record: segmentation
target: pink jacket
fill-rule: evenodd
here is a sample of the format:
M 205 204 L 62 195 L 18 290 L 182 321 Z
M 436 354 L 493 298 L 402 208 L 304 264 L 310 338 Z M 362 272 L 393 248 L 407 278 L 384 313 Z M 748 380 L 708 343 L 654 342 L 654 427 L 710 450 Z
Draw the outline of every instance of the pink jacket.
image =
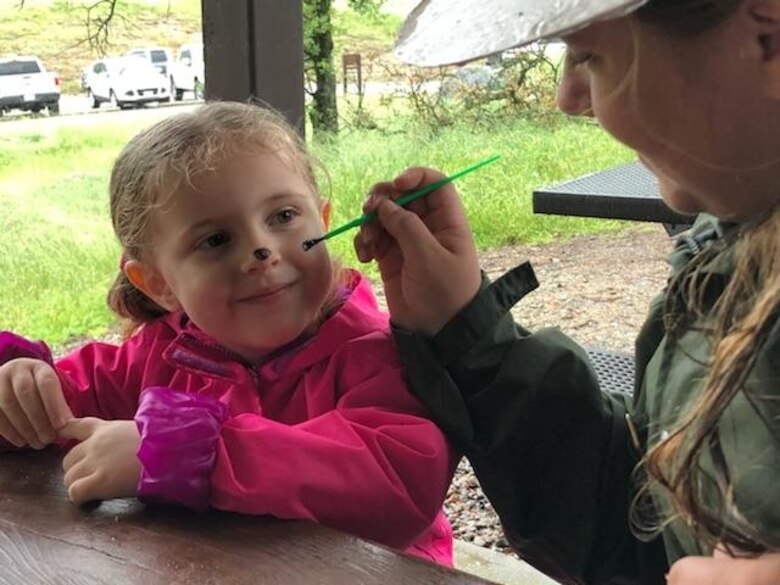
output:
M 138 454 L 143 466 L 138 497 L 182 504 L 201 510 L 209 506 L 236 512 L 315 521 L 444 564 L 452 565 L 452 532 L 441 510 L 457 458 L 446 438 L 407 389 L 386 316 L 380 312 L 367 281 L 355 271 L 352 289 L 343 305 L 321 326 L 316 336 L 284 350 L 259 365 L 251 366 L 201 332 L 179 311 L 147 325 L 120 346 L 98 343 L 87 344 L 56 363 L 66 398 L 76 416 L 137 420 L 142 440 Z M 7 335 L 0 338 L 0 361 L 31 354 L 20 337 L 9 351 Z

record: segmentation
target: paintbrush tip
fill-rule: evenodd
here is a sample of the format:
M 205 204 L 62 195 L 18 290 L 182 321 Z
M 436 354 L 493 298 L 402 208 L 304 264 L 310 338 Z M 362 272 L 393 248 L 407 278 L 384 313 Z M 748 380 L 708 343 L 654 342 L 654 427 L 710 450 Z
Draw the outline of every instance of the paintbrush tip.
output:
M 313 247 L 320 242 L 324 240 L 325 239 L 321 237 L 319 238 L 315 238 L 304 241 L 302 245 L 304 251 L 308 251 L 309 250 Z

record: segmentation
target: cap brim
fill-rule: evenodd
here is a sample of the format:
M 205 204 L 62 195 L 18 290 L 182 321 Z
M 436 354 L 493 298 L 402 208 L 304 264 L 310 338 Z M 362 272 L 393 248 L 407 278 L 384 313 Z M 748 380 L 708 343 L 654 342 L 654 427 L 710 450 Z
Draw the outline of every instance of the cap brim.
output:
M 406 18 L 395 46 L 395 55 L 404 62 L 424 66 L 445 65 L 464 62 L 489 55 L 538 40 L 559 36 L 574 31 L 597 21 L 628 15 L 648 0 L 423 0 Z

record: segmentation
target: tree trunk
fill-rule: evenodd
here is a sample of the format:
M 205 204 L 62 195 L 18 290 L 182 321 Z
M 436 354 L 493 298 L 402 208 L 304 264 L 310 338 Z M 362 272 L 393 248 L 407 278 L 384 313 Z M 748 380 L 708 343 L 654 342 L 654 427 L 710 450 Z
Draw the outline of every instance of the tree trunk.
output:
M 327 132 L 334 133 L 338 132 L 338 115 L 336 97 L 336 79 L 333 55 L 333 43 L 331 19 L 331 0 L 310 0 L 315 21 L 311 30 L 310 57 L 313 65 L 316 88 L 312 95 L 313 99 L 313 105 L 310 114 L 313 130 L 317 132 Z

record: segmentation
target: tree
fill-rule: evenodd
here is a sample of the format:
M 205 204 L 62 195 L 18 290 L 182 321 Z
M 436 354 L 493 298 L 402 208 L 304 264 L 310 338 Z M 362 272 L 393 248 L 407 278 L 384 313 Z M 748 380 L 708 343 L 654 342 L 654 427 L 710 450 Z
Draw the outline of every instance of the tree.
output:
M 304 52 L 307 73 L 313 79 L 314 89 L 309 93 L 312 97 L 312 109 L 310 115 L 314 131 L 336 133 L 338 129 L 338 114 L 336 98 L 336 72 L 333 51 L 332 0 L 304 0 L 303 8 L 304 20 Z M 348 0 L 348 7 L 363 14 L 375 13 L 385 0 Z

